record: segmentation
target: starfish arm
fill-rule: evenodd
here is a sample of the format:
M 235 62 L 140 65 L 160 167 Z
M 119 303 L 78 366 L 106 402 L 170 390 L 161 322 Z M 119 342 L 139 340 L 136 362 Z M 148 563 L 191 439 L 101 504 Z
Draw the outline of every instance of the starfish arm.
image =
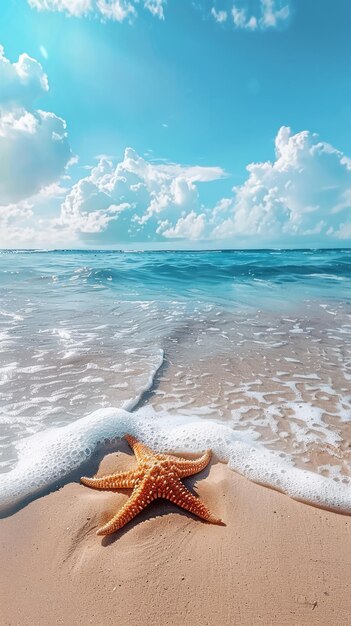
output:
M 144 478 L 136 489 L 126 503 L 114 517 L 97 531 L 96 535 L 108 535 L 117 531 L 130 521 L 157 496 L 152 490 L 148 480 Z
M 178 477 L 183 478 L 201 472 L 208 464 L 211 458 L 211 450 L 207 450 L 200 458 L 193 460 L 179 459 L 175 461 L 175 465 L 177 469 Z
M 142 460 L 147 456 L 153 456 L 154 452 L 148 447 L 142 443 L 137 440 L 134 436 L 127 434 L 126 434 L 124 438 L 126 439 L 133 451 L 135 455 L 137 460 Z
M 223 521 L 213 515 L 199 498 L 194 496 L 179 480 L 174 479 L 170 485 L 167 493 L 162 496 L 176 504 L 180 507 L 188 511 L 210 523 L 220 525 L 224 525 Z
M 89 487 L 97 489 L 106 489 L 129 488 L 134 488 L 137 482 L 140 478 L 140 474 L 137 470 L 133 471 L 120 472 L 115 474 L 108 475 L 101 477 L 92 477 L 94 478 L 83 477 L 80 479 L 83 484 Z

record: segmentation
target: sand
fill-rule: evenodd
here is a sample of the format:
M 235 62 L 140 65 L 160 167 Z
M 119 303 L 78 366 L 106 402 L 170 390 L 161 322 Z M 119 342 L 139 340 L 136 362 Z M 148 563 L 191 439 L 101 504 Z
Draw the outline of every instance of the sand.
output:
M 291 500 L 287 496 L 250 482 L 229 470 L 225 465 L 214 461 L 209 469 L 184 482 L 198 493 L 213 512 L 226 521 L 226 527 L 208 525 L 165 501 L 154 503 L 122 531 L 111 537 L 102 539 L 94 534 L 97 526 L 120 507 L 127 497 L 126 493 L 97 492 L 75 483 L 68 484 L 59 490 L 33 501 L 16 513 L 0 521 L 0 625 L 68 625 L 83 624 L 106 625 L 229 625 L 341 625 L 351 624 L 351 518 L 322 510 Z M 108 455 L 102 462 L 99 473 L 130 467 L 134 461 L 123 445 L 120 452 Z

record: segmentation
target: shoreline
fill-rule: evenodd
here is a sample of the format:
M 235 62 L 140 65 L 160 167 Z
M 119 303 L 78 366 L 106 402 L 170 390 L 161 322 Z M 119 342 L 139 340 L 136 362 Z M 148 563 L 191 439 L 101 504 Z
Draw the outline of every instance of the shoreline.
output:
M 1 557 L 0 586 L 2 598 L 1 624 L 8 626 L 36 624 L 95 624 L 103 626 L 115 623 L 177 626 L 182 623 L 216 625 L 255 624 L 348 624 L 351 611 L 351 600 L 348 587 L 351 571 L 351 553 L 344 548 L 351 543 L 351 518 L 298 502 L 279 492 L 250 482 L 215 460 L 208 469 L 184 482 L 193 489 L 212 511 L 226 522 L 226 528 L 206 524 L 168 502 L 156 501 L 120 532 L 103 540 L 95 535 L 96 527 L 119 508 L 129 493 L 97 492 L 75 482 L 33 501 L 9 517 L 0 520 Z M 123 446 L 120 452 L 110 454 L 103 459 L 98 474 L 130 468 L 133 458 Z

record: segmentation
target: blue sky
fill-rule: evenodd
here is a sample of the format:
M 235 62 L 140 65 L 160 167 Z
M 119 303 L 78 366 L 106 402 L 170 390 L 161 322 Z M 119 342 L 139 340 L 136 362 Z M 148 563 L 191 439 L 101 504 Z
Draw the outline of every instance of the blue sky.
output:
M 349 32 L 351 6 L 348 0 L 250 0 L 139 0 L 3 0 L 0 7 L 0 45 L 4 46 L 0 71 L 0 119 L 5 129 L 0 136 L 0 246 L 82 246 L 184 247 L 345 246 L 351 243 L 351 48 Z

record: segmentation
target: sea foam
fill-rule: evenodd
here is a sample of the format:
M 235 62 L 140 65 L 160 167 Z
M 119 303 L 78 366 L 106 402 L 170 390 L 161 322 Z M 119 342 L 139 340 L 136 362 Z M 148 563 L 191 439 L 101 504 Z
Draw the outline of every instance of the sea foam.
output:
M 311 472 L 293 467 L 273 452 L 265 449 L 256 441 L 222 423 L 199 418 L 193 419 L 186 417 L 156 418 L 147 408 L 133 413 L 122 409 L 109 408 L 99 410 L 66 426 L 45 431 L 26 438 L 17 444 L 18 462 L 14 469 L 2 475 L 0 489 L 0 510 L 4 511 L 48 487 L 62 483 L 64 478 L 90 458 L 98 447 L 116 441 L 128 432 L 159 451 L 198 452 L 210 448 L 220 461 L 227 462 L 230 469 L 236 471 L 253 481 L 279 490 L 296 499 L 351 515 L 351 490 L 350 486 Z

